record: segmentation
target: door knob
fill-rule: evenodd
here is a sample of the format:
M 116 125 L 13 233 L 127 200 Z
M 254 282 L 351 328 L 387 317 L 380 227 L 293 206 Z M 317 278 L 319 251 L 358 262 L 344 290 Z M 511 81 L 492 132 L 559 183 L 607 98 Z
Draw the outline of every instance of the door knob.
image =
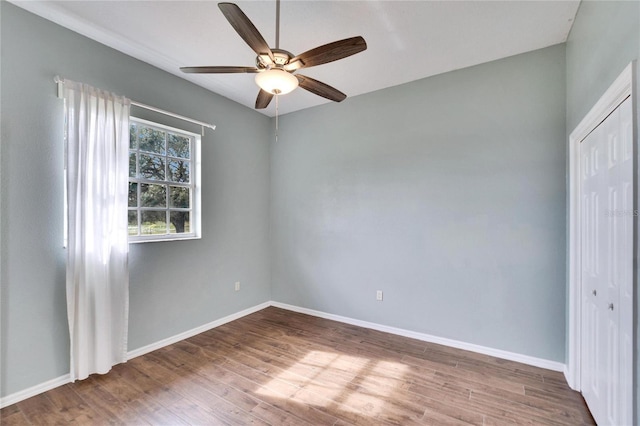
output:
M 592 293 L 595 297 L 597 295 L 597 291 L 594 289 L 592 292 Z
M 614 309 L 614 305 L 613 303 L 609 303 L 608 308 L 609 310 L 613 311 Z

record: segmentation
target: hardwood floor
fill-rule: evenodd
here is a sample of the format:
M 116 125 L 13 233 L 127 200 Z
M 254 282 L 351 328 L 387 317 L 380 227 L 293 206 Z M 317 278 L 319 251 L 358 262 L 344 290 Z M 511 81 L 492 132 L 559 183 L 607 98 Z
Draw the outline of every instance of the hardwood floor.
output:
M 146 424 L 169 425 L 198 424 L 269 425 L 432 424 L 436 425 L 459 424 L 489 425 L 522 424 L 574 425 L 595 424 L 580 394 L 569 389 L 561 373 L 296 313 L 271 307 L 117 366 L 109 374 L 92 376 L 84 381 L 68 384 L 0 410 L 1 425 L 46 424 Z

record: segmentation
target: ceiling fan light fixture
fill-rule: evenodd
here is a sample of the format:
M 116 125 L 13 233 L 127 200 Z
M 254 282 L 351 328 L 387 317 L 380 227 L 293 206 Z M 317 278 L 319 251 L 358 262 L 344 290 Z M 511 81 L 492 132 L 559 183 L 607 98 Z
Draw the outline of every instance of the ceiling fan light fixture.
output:
M 256 74 L 255 81 L 258 86 L 263 90 L 274 95 L 281 95 L 289 93 L 298 87 L 298 79 L 293 75 L 286 71 L 279 69 L 270 69 Z

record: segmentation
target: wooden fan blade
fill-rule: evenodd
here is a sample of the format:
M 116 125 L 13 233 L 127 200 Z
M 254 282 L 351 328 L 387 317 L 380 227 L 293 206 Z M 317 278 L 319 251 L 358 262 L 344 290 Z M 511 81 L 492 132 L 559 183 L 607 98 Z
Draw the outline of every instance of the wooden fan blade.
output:
M 263 37 L 253 24 L 237 5 L 233 3 L 223 3 L 218 4 L 219 8 L 222 12 L 228 21 L 240 36 L 258 55 L 265 54 L 273 61 L 274 59 L 273 53 Z
M 228 66 L 198 66 L 194 67 L 181 67 L 180 70 L 185 73 L 257 73 L 258 69 L 254 67 Z
M 299 61 L 303 62 L 301 68 L 306 68 L 339 60 L 363 51 L 367 49 L 366 41 L 361 36 L 357 36 L 327 44 L 308 51 L 296 56 L 289 61 L 287 61 L 291 64 Z
M 301 75 L 296 75 L 299 82 L 299 86 L 308 91 L 317 95 L 336 102 L 340 102 L 346 99 L 347 95 L 332 87 L 326 84 L 312 78 Z
M 261 89 L 258 95 L 256 100 L 255 109 L 263 109 L 267 107 L 271 101 L 274 96 L 274 95 Z

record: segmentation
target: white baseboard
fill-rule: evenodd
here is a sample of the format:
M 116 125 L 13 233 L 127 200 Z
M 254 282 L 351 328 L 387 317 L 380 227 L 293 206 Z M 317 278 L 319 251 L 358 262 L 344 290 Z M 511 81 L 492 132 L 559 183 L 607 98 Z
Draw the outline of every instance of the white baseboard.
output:
M 271 302 L 266 302 L 211 322 L 165 339 L 128 352 L 127 357 L 128 360 L 145 354 L 217 327 L 263 309 L 270 306 Z M 18 392 L 0 398 L 0 408 L 8 406 L 50 390 L 71 382 L 69 373 L 65 375 L 48 381 Z
M 0 398 L 0 408 L 3 408 L 29 398 L 66 384 L 71 382 L 69 373 L 64 375 L 23 390 Z
M 398 335 L 428 342 L 470 351 L 538 367 L 560 372 L 565 371 L 565 364 L 558 362 L 530 356 L 492 348 L 441 337 L 383 325 L 314 310 L 272 301 L 272 306 L 292 311 L 332 320 L 371 329 Z
M 164 347 L 180 341 L 261 310 L 270 306 L 354 325 L 429 342 L 466 350 L 551 370 L 567 373 L 565 364 L 557 362 L 515 353 L 468 343 L 417 332 L 383 325 L 355 319 L 273 301 L 269 301 L 255 306 L 159 341 L 128 352 L 127 359 L 131 359 Z M 70 383 L 70 376 L 67 374 L 18 392 L 0 398 L 0 408 L 8 406 L 65 384 Z
M 201 333 L 256 312 L 271 306 L 271 302 L 265 302 L 255 306 L 233 314 L 181 333 L 128 352 L 127 357 L 128 360 L 145 354 L 172 344 L 186 339 Z

